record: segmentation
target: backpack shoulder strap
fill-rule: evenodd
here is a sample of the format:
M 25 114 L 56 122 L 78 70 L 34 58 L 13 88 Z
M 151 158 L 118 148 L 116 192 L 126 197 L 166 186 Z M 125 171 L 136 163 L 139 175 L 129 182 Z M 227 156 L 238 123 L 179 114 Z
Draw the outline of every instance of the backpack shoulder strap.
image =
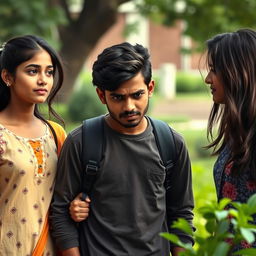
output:
M 83 199 L 90 193 L 93 185 L 96 179 L 97 174 L 101 159 L 103 155 L 103 145 L 104 135 L 103 116 L 99 116 L 93 118 L 87 119 L 83 121 L 82 130 L 82 152 L 81 159 L 83 170 L 82 181 L 82 185 Z
M 157 120 L 150 117 L 148 117 L 153 127 L 153 132 L 155 136 L 156 142 L 160 155 L 161 158 L 166 169 L 166 171 L 174 166 L 175 160 L 177 156 L 176 146 L 175 144 L 173 131 L 171 127 L 166 123 L 160 120 Z

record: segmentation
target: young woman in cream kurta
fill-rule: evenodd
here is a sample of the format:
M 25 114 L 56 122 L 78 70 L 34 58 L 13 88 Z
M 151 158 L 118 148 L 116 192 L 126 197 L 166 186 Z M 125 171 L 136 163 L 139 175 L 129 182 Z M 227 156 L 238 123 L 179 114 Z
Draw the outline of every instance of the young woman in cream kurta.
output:
M 47 230 L 48 214 L 55 179 L 57 160 L 57 149 L 59 150 L 65 137 L 65 133 L 62 127 L 53 122 L 46 121 L 38 110 L 37 104 L 47 101 L 50 112 L 57 118 L 60 118 L 51 108 L 51 102 L 63 83 L 63 72 L 61 63 L 55 51 L 41 38 L 34 36 L 24 36 L 11 39 L 0 50 L 1 75 L 0 80 L 0 245 L 0 255 L 8 256 L 47 255 L 55 255 Z M 35 252 L 35 247 L 40 244 L 39 251 Z M 46 234 L 45 239 L 41 239 L 42 234 Z
M 42 231 L 43 225 L 47 215 L 52 195 L 56 171 L 57 156 L 56 151 L 56 144 L 48 126 L 45 124 L 45 132 L 42 136 L 35 138 L 25 138 L 17 135 L 0 124 L 0 217 L 0 232 L 1 240 L 0 255 L 30 255 L 36 245 Z M 45 250 L 45 255 L 53 255 L 51 245 L 48 243 Z

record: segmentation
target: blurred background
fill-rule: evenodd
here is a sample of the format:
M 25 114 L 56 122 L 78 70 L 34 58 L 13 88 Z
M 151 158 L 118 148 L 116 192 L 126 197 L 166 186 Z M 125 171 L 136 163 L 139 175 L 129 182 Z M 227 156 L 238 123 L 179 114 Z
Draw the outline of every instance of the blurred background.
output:
M 83 119 L 105 113 L 106 109 L 100 103 L 91 82 L 91 67 L 97 56 L 104 48 L 125 41 L 142 44 L 150 50 L 154 78 L 156 85 L 155 95 L 151 100 L 149 114 L 167 122 L 183 136 L 188 147 L 192 163 L 194 196 L 196 205 L 195 214 L 195 225 L 198 233 L 204 235 L 204 221 L 197 213 L 197 209 L 210 200 L 216 200 L 212 174 L 212 170 L 215 159 L 210 153 L 203 148 L 208 143 L 206 137 L 207 120 L 212 104 L 211 95 L 207 87 L 204 83 L 204 77 L 206 73 L 203 53 L 206 40 L 216 34 L 235 30 L 246 27 L 255 28 L 255 14 L 256 0 L 132 0 L 31 0 L 0 0 L 0 44 L 14 36 L 28 34 L 36 34 L 42 36 L 59 52 L 65 63 L 65 84 L 55 103 L 55 108 L 67 123 L 65 128 L 68 132 L 81 123 Z M 43 105 L 42 110 L 46 112 Z

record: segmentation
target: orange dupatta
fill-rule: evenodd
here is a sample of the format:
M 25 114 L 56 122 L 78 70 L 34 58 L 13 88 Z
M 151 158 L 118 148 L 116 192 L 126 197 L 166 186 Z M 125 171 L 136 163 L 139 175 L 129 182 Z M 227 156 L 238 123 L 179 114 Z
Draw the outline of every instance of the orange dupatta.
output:
M 46 217 L 42 231 L 38 241 L 34 250 L 32 254 L 32 256 L 42 256 L 44 252 L 48 237 L 49 229 L 49 218 L 48 220 L 49 211 L 46 215 Z M 50 121 L 48 121 L 51 125 L 56 133 L 58 145 L 57 146 L 57 155 L 59 155 L 61 148 L 66 137 L 66 134 L 64 130 L 61 126 L 54 122 Z

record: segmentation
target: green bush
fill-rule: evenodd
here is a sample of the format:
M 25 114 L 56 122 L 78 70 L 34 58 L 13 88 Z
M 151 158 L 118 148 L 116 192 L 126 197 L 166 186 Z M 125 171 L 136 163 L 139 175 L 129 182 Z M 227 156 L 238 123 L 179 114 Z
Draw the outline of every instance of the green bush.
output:
M 181 93 L 199 92 L 204 91 L 206 90 L 206 86 L 204 82 L 202 77 L 198 74 L 191 73 L 178 71 L 176 74 L 176 92 Z
M 161 233 L 160 235 L 186 250 L 178 255 L 183 256 L 229 256 L 234 247 L 244 241 L 251 245 L 255 240 L 256 225 L 251 223 L 252 217 L 256 212 L 256 196 L 255 194 L 248 199 L 247 203 L 231 202 L 231 200 L 226 198 L 223 199 L 218 203 L 212 201 L 199 209 L 200 213 L 205 220 L 205 225 L 204 225 L 207 235 L 203 237 L 193 232 L 186 220 L 181 218 L 174 222 L 172 226 L 174 228 L 179 229 L 193 236 L 197 245 L 193 248 L 190 244 L 183 243 L 176 235 L 168 233 Z M 231 254 L 234 255 L 256 255 L 256 248 L 246 248 Z M 230 232 L 230 225 L 232 225 L 233 233 Z M 227 205 L 232 205 L 232 208 L 227 209 Z
M 57 114 L 64 120 L 64 122 L 69 120 L 67 110 L 67 106 L 63 103 L 59 103 L 55 102 L 52 106 L 52 107 Z M 47 103 L 42 103 L 44 104 L 38 104 L 38 107 L 40 112 L 47 120 L 51 120 L 55 121 L 59 123 L 59 122 L 54 116 L 50 115 L 49 110 L 48 112 L 48 107 Z
M 103 105 L 99 99 L 95 90 L 95 87 L 89 82 L 88 81 L 88 73 L 85 73 L 80 77 L 78 85 L 78 89 L 74 91 L 69 102 L 68 107 L 68 111 L 69 119 L 74 122 L 81 121 L 88 118 L 100 115 L 105 113 L 106 111 L 105 105 Z

